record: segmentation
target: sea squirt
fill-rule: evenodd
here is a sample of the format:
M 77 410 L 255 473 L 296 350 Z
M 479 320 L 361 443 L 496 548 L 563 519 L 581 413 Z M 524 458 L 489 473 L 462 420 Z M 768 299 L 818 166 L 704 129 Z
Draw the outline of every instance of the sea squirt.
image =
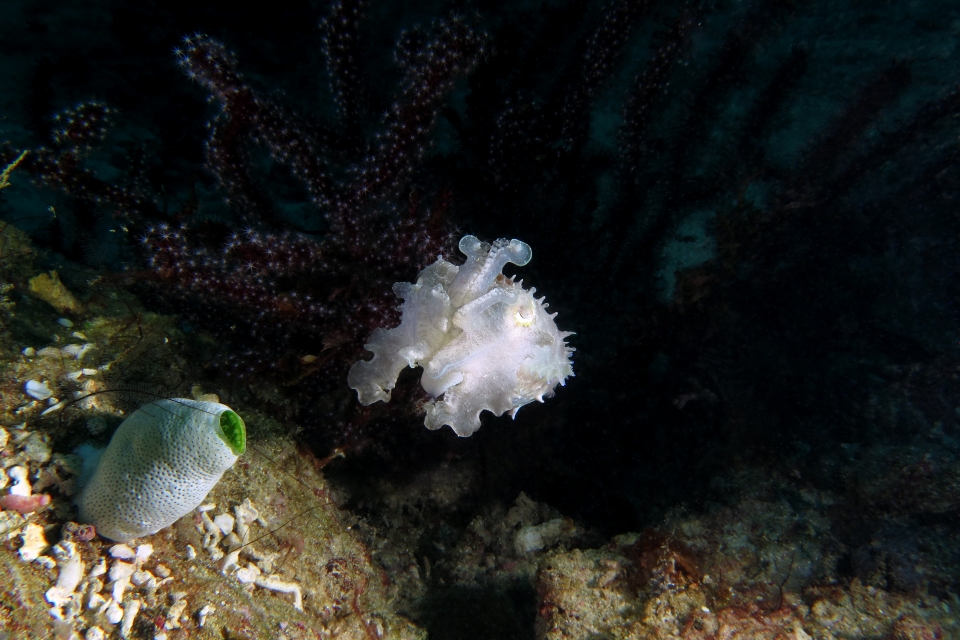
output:
M 77 499 L 80 522 L 92 524 L 101 536 L 120 542 L 156 533 L 192 511 L 203 502 L 207 495 L 246 448 L 246 425 L 232 409 L 220 403 L 179 398 L 158 400 L 144 405 L 125 419 L 114 433 L 91 478 Z
M 573 374 L 571 356 L 574 349 L 566 345 L 565 338 L 573 333 L 560 331 L 542 298 L 534 299 L 535 287 L 529 290 L 500 272 L 508 262 L 523 267 L 532 258 L 532 249 L 523 241 L 500 239 L 490 245 L 469 234 L 458 243 L 467 260 L 459 267 L 441 258 L 421 271 L 415 284 L 399 281 L 392 290 L 403 300 L 401 324 L 393 329 L 376 328 L 364 348 L 374 353 L 372 360 L 356 362 L 349 371 L 348 385 L 357 392 L 360 403 L 366 406 L 378 401 L 388 402 L 402 368 L 423 366 L 422 387 L 434 399 L 426 404 L 425 425 L 432 430 L 448 424 L 460 436 L 469 436 L 482 426 L 478 417 L 484 409 L 498 416 L 508 411 L 514 416 L 521 407 L 535 400 L 540 402 Z

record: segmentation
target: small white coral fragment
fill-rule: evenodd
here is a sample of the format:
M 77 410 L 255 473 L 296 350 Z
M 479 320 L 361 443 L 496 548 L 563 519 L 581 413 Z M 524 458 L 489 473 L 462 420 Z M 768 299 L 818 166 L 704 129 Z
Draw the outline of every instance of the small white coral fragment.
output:
M 62 349 L 64 354 L 72 356 L 77 360 L 82 360 L 84 356 L 95 348 L 95 345 L 90 343 L 86 343 L 82 345 L 74 344 L 68 345 Z M 95 374 L 96 370 L 94 370 Z
M 123 610 L 115 600 L 109 599 L 101 611 L 112 626 L 117 624 L 123 619 Z
M 107 600 L 99 593 L 99 589 L 95 590 L 92 588 L 88 595 L 86 608 L 90 610 L 96 610 L 101 608 L 106 604 Z
M 92 577 L 97 577 L 106 574 L 107 571 L 105 558 L 101 557 L 97 565 L 91 570 L 90 575 Z
M 131 580 L 134 585 L 138 587 L 142 587 L 148 590 L 155 589 L 157 585 L 156 579 L 148 570 L 135 570 L 131 577 Z
M 15 484 L 9 489 L 9 495 L 26 496 L 32 495 L 32 486 L 28 478 L 28 472 L 25 467 L 18 465 L 12 467 L 8 470 L 9 478 L 13 480 Z
M 239 550 L 234 550 L 226 555 L 221 564 L 221 573 L 228 575 L 239 569 Z
M 181 624 L 180 619 L 186 609 L 188 603 L 183 593 L 175 593 L 173 596 L 175 600 L 168 610 L 166 616 L 165 628 L 169 630 L 177 629 L 181 628 Z
M 223 545 L 228 551 L 232 551 L 242 546 L 242 541 L 236 533 L 231 531 L 228 535 L 224 537 Z
M 135 565 L 117 560 L 111 565 L 108 576 L 112 582 L 111 587 L 111 594 L 114 600 L 118 603 L 122 603 L 126 589 L 129 588 L 132 577 L 135 570 Z
M 121 627 L 121 637 L 128 638 L 133 629 L 133 626 L 137 615 L 143 603 L 138 599 L 133 599 L 124 606 Z
M 208 617 L 214 613 L 216 609 L 213 605 L 207 604 L 199 610 L 197 614 L 198 622 L 198 626 L 202 628 L 204 627 Z
M 249 498 L 245 498 L 241 504 L 234 507 L 234 513 L 236 521 L 235 525 L 235 529 L 241 541 L 246 542 L 249 530 L 249 526 L 259 518 L 259 513 L 252 503 Z
M 375 329 L 365 347 L 374 353 L 373 360 L 356 362 L 349 371 L 348 383 L 364 406 L 379 401 L 388 402 L 399 375 L 405 367 L 423 366 L 422 388 L 435 399 L 427 404 L 425 425 L 432 430 L 448 424 L 459 436 L 469 436 L 480 427 L 479 414 L 486 410 L 498 416 L 509 411 L 513 417 L 522 406 L 548 396 L 572 374 L 571 349 L 564 341 L 570 334 L 559 330 L 543 299 L 534 298 L 535 289 L 529 290 L 500 272 L 507 263 L 523 266 L 533 257 L 530 246 L 518 240 L 499 239 L 491 246 L 470 235 L 461 240 L 459 248 L 468 258 L 460 268 L 441 258 L 420 273 L 416 283 L 395 283 L 394 292 L 403 299 L 401 324 L 393 329 Z
M 262 573 L 261 569 L 252 563 L 245 567 L 237 570 L 234 575 L 237 580 L 243 584 L 248 584 L 255 583 Z
M 47 591 L 45 595 L 46 600 L 56 608 L 62 608 L 70 602 L 83 576 L 85 566 L 73 541 L 62 541 L 53 548 L 53 552 L 59 564 L 59 572 L 56 585 Z
M 154 550 L 153 545 L 149 543 L 145 543 L 137 546 L 135 554 L 136 560 L 138 566 L 147 560 L 152 554 Z
M 30 562 L 36 560 L 48 546 L 42 527 L 35 523 L 28 523 L 21 532 L 22 544 L 18 552 L 21 559 L 26 562 Z
M 302 592 L 299 585 L 293 582 L 286 582 L 277 576 L 273 575 L 261 577 L 255 580 L 255 584 L 259 587 L 283 593 L 292 593 L 294 597 L 293 607 L 299 611 L 303 611 L 302 598 Z

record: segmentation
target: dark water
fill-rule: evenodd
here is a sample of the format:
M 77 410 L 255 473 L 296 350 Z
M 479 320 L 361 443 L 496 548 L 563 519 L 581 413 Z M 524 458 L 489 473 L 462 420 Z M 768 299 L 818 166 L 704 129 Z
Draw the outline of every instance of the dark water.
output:
M 185 332 L 210 336 L 220 346 L 209 374 L 241 388 L 263 379 L 282 380 L 286 415 L 321 456 L 337 445 L 356 452 L 331 473 L 360 486 L 381 475 L 402 478 L 449 456 L 476 461 L 486 480 L 473 501 L 512 500 L 521 489 L 608 536 L 654 524 L 671 508 L 722 504 L 757 488 L 741 478 L 796 477 L 799 483 L 851 497 L 835 521 L 836 535 L 852 548 L 844 566 L 850 576 L 866 572 L 865 540 L 897 548 L 920 536 L 955 541 L 960 514 L 957 272 L 960 225 L 960 8 L 950 2 L 460 3 L 371 3 L 361 19 L 318 2 L 242 7 L 237 3 L 8 2 L 0 24 L 0 158 L 4 166 L 28 148 L 19 184 L 0 193 L 0 211 L 51 251 L 49 262 L 126 274 L 149 308 L 181 315 Z M 485 414 L 483 428 L 469 440 L 423 430 L 413 405 L 423 397 L 413 376 L 404 377 L 391 405 L 359 414 L 344 378 L 371 329 L 397 322 L 390 284 L 408 280 L 464 234 L 522 239 L 533 247 L 534 260 L 517 274 L 547 296 L 561 329 L 575 331 L 575 377 L 550 400 L 521 410 L 515 422 Z M 312 267 L 270 267 L 262 252 L 270 233 Z M 957 553 L 936 560 L 954 576 L 937 587 L 956 592 Z M 304 353 L 321 354 L 320 366 L 304 369 L 295 362 Z M 235 233 L 247 253 L 223 254 Z M 231 264 L 200 272 L 222 253 Z M 198 272 L 209 285 L 189 288 Z M 297 307 L 290 296 L 318 301 Z

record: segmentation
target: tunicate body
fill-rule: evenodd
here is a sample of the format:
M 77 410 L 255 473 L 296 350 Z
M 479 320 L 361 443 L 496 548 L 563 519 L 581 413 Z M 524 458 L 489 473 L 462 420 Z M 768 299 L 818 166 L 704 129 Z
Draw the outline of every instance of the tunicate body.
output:
M 121 542 L 152 534 L 170 525 L 199 506 L 227 469 L 231 467 L 245 448 L 246 432 L 242 419 L 227 406 L 219 403 L 175 398 L 156 401 L 143 406 L 127 418 L 118 428 L 102 456 L 98 467 L 78 498 L 80 521 L 94 525 L 101 536 Z

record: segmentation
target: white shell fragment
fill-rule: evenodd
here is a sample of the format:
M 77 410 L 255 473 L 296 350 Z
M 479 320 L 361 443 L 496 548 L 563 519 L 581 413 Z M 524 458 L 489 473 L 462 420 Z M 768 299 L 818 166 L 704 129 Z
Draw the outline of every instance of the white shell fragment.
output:
M 376 329 L 364 347 L 375 354 L 371 360 L 356 362 L 349 371 L 348 382 L 362 405 L 389 401 L 400 372 L 407 367 L 423 366 L 421 385 L 434 400 L 426 403 L 425 426 L 433 430 L 449 424 L 460 437 L 470 436 L 481 426 L 479 415 L 484 410 L 499 416 L 508 411 L 513 417 L 522 406 L 534 401 L 541 402 L 572 375 L 571 349 L 564 341 L 571 333 L 560 331 L 542 298 L 534 298 L 535 289 L 526 289 L 500 272 L 507 263 L 523 266 L 533 257 L 530 246 L 518 240 L 498 239 L 492 246 L 468 235 L 458 245 L 468 260 L 459 267 L 441 258 L 420 273 L 416 283 L 395 283 L 394 292 L 403 299 L 401 324 L 393 329 Z
M 81 521 L 95 525 L 100 535 L 121 542 L 152 534 L 170 525 L 197 507 L 245 448 L 246 434 L 242 419 L 228 407 L 222 404 L 178 398 L 149 403 L 136 411 L 118 427 L 92 478 L 77 500 Z
M 84 356 L 95 348 L 95 345 L 90 343 L 86 343 L 82 345 L 74 344 L 68 345 L 62 349 L 63 353 L 72 356 L 77 360 L 82 360 Z M 93 370 L 95 374 L 97 370 Z
M 30 380 L 25 383 L 25 393 L 36 400 L 45 400 L 51 397 L 53 393 L 50 389 L 45 381 Z
M 132 548 L 125 544 L 118 544 L 111 547 L 109 551 L 109 555 L 114 558 L 128 560 L 130 560 L 136 557 L 136 553 Z
M 217 526 L 224 536 L 227 535 L 233 531 L 235 521 L 234 517 L 226 513 L 217 515 L 213 519 L 213 523 Z
M 198 627 L 204 627 L 207 619 L 211 614 L 215 612 L 216 608 L 212 604 L 207 604 L 200 609 L 197 614 L 198 622 Z
M 147 560 L 153 553 L 154 549 L 153 545 L 146 543 L 138 546 L 136 549 L 135 555 L 138 566 Z

